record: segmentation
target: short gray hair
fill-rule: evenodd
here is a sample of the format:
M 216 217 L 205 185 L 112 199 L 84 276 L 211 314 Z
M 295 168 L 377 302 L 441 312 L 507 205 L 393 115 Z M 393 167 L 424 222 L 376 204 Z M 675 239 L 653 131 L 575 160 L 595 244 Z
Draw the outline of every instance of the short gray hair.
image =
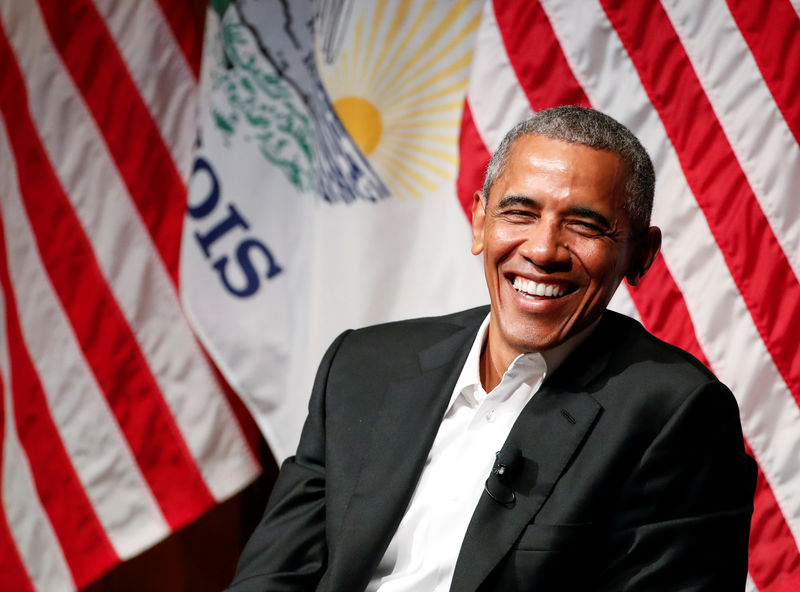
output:
M 625 185 L 625 207 L 633 233 L 642 231 L 649 226 L 653 202 L 655 179 L 654 167 L 646 150 L 629 129 L 611 117 L 596 110 L 577 106 L 560 106 L 538 112 L 530 118 L 518 124 L 508 132 L 493 155 L 488 165 L 483 187 L 483 193 L 486 207 L 492 186 L 505 170 L 511 149 L 516 140 L 524 135 L 540 136 L 616 153 L 628 167 L 628 175 Z

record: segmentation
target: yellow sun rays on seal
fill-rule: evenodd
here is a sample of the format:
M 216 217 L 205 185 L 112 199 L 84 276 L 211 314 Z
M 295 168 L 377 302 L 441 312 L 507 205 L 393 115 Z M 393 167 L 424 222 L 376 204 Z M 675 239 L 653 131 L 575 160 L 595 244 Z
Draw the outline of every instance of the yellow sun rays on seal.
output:
M 328 65 L 318 56 L 321 75 L 336 112 L 348 132 L 394 195 L 402 199 L 422 197 L 453 180 L 458 162 L 457 140 L 475 34 L 480 21 L 480 3 L 470 0 L 442 3 L 427 1 L 379 0 L 373 3 L 364 3 L 355 13 L 338 58 Z

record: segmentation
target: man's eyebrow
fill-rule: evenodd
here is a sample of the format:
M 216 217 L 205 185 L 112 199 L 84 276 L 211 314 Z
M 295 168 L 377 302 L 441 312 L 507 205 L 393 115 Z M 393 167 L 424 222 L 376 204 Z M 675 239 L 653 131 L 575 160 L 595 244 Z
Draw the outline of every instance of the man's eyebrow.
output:
M 569 209 L 571 214 L 581 217 L 588 218 L 595 221 L 599 225 L 605 228 L 611 228 L 611 223 L 604 215 L 597 211 L 589 208 L 578 206 L 574 206 Z
M 497 205 L 497 209 L 504 209 L 513 206 L 535 206 L 539 203 L 532 198 L 521 195 L 509 195 L 502 198 Z

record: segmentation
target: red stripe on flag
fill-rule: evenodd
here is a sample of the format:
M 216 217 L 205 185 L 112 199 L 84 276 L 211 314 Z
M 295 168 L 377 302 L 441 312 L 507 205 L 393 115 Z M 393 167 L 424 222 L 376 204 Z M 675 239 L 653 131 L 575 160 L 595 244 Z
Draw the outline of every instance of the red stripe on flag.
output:
M 494 9 L 499 29 L 505 44 L 506 52 L 533 110 L 537 111 L 559 105 L 577 105 L 589 107 L 589 101 L 580 85 L 575 78 L 554 33 L 548 18 L 539 2 L 506 2 L 495 0 Z
M 17 550 L 13 536 L 9 528 L 4 505 L 0 503 L 0 590 L 25 592 L 35 590 L 28 575 L 23 562 Z M 3 463 L 6 462 L 3 452 L 6 440 L 5 425 L 5 389 L 2 381 L 0 381 L 0 448 L 0 487 L 2 491 L 3 473 Z
M 45 21 L 53 41 L 104 137 L 129 192 L 174 284 L 178 285 L 181 236 L 186 207 L 186 186 L 156 125 L 149 112 L 103 20 L 93 3 L 87 0 L 39 0 Z
M 175 529 L 191 521 L 213 505 L 214 501 L 185 443 L 133 334 L 102 275 L 89 242 L 48 160 L 31 119 L 24 80 L 4 34 L 0 43 L 0 107 L 6 120 L 13 152 L 18 155 L 17 162 L 22 196 L 43 262 L 87 360 L 116 417 L 129 445 L 169 524 Z
M 760 592 L 796 592 L 800 587 L 800 552 L 772 491 L 760 467 L 754 501 L 754 511 L 751 522 L 749 571 L 752 579 Z M 753 454 L 748 445 L 747 450 L 749 454 Z
M 464 103 L 459 139 L 460 165 L 458 169 L 456 182 L 457 196 L 468 220 L 472 220 L 472 206 L 474 191 L 481 189 L 490 157 L 489 153 L 475 126 L 467 97 Z
M 800 326 L 800 286 L 732 150 L 675 31 L 660 3 L 638 2 L 635 7 L 629 1 L 601 0 L 609 17 L 631 57 L 651 101 L 659 113 L 678 156 L 686 178 L 706 218 L 761 337 L 799 406 L 800 402 L 800 361 L 794 345 L 786 341 Z M 771 298 L 770 294 L 780 294 L 780 298 Z
M 203 36 L 206 13 L 208 6 L 208 0 L 157 0 L 173 33 L 174 38 L 179 45 L 196 79 L 199 79 L 202 56 Z
M 696 332 L 682 294 L 671 275 L 661 254 L 659 254 L 648 272 L 637 286 L 630 286 L 631 297 L 644 323 L 651 332 L 660 338 L 689 352 L 709 367 L 710 366 L 696 338 Z
M 75 472 L 49 411 L 44 392 L 23 339 L 8 268 L 4 226 L 0 219 L 0 287 L 5 295 L 6 321 L 14 414 L 20 441 L 28 458 L 38 494 L 55 532 L 76 583 L 80 587 L 91 582 L 118 563 L 119 559 L 112 547 Z M 0 62 L 0 79 L 6 81 L 6 69 L 2 65 L 11 54 L 4 35 L 0 33 L 0 55 L 6 56 Z M 34 158 L 36 154 L 28 153 L 28 158 Z
M 800 143 L 800 71 L 800 19 L 788 0 L 771 0 L 767 2 L 754 2 L 750 0 L 728 0 L 728 5 L 734 18 L 748 45 L 761 73 L 794 137 L 796 142 Z

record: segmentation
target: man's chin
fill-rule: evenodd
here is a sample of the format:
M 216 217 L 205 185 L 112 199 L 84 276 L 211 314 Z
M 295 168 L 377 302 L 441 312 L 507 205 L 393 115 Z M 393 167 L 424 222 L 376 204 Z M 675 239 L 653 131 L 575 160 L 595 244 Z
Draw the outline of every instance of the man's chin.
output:
M 510 331 L 504 333 L 507 344 L 520 353 L 531 353 L 543 351 L 550 349 L 559 345 L 568 339 L 569 335 L 562 335 L 563 328 L 548 328 L 536 327 L 521 331 L 518 325 Z

